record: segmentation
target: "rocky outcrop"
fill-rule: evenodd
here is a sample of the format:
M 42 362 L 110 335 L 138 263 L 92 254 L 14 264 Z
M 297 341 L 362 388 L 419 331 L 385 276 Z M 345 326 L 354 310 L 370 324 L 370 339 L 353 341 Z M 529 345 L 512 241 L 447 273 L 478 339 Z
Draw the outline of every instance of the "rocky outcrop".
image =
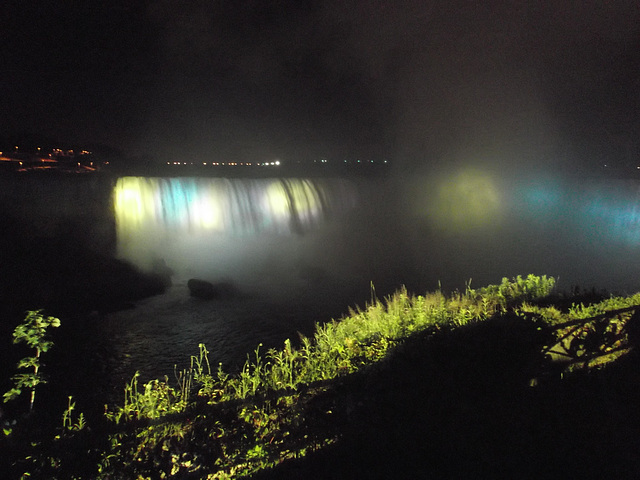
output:
M 212 283 L 204 280 L 192 278 L 188 280 L 187 285 L 189 289 L 191 296 L 203 299 L 209 300 L 215 298 L 217 295 L 216 289 Z
M 82 222 L 70 220 L 67 224 L 57 223 L 49 229 L 42 230 L 33 219 L 18 217 L 0 208 L 0 264 L 2 268 L 0 279 L 0 333 L 11 329 L 10 325 L 21 320 L 25 310 L 41 308 L 51 315 L 67 319 L 72 316 L 84 315 L 94 311 L 105 313 L 131 307 L 132 303 L 140 299 L 163 293 L 166 289 L 165 280 L 157 275 L 144 273 L 125 261 L 115 258 L 110 249 L 102 252 L 89 242 Z
M 174 275 L 174 271 L 169 267 L 167 265 L 164 259 L 156 257 L 152 261 L 152 273 L 158 277 L 161 280 L 165 287 L 169 287 L 172 286 L 172 276 Z
M 212 283 L 208 281 L 200 279 L 193 278 L 187 281 L 187 285 L 191 296 L 207 300 L 215 298 L 228 298 L 237 295 L 237 290 L 233 284 L 229 282 L 222 282 Z

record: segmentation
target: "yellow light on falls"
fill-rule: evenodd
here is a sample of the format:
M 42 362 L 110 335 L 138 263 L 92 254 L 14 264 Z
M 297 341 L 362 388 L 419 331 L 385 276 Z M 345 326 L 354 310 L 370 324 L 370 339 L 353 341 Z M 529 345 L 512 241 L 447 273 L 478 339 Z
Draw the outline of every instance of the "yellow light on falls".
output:
M 313 189 L 311 185 L 305 180 L 297 180 L 295 181 L 275 181 L 266 189 L 265 200 L 271 213 L 278 217 L 289 217 L 294 212 L 298 215 L 307 216 L 314 213 L 318 206 L 319 202 L 317 189 Z
M 211 187 L 207 189 L 203 188 L 200 196 L 191 206 L 192 213 L 193 217 L 192 221 L 205 230 L 223 230 L 224 226 L 220 207 L 222 200 L 216 197 L 214 188 Z
M 138 226 L 150 217 L 155 217 L 155 204 L 153 200 L 155 193 L 149 184 L 136 177 L 126 177 L 118 180 L 117 184 L 114 191 L 114 206 L 117 214 L 116 217 L 122 225 Z
M 429 216 L 437 228 L 450 231 L 461 232 L 490 226 L 500 221 L 502 210 L 502 199 L 494 180 L 490 175 L 476 169 L 465 169 L 441 181 L 436 188 L 435 196 L 429 211 Z

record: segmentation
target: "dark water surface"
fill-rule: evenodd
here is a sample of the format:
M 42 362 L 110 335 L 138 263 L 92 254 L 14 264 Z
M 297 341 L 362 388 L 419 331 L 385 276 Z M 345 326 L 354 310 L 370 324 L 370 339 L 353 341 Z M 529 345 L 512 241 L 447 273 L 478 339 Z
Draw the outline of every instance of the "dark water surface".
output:
M 277 304 L 267 298 L 254 296 L 206 301 L 190 296 L 185 281 L 179 281 L 162 294 L 136 303 L 135 308 L 106 315 L 100 319 L 100 330 L 111 347 L 111 374 L 121 380 L 129 378 L 138 369 L 144 378 L 155 378 L 166 374 L 172 379 L 175 365 L 180 369 L 188 367 L 190 356 L 198 354 L 198 343 L 204 343 L 209 351 L 211 364 L 215 367 L 222 361 L 226 370 L 236 368 L 246 359 L 247 353 L 252 353 L 261 342 L 263 353 L 269 348 L 280 348 L 285 338 L 296 338 L 298 333 L 312 335 L 315 323 L 338 317 L 344 309 L 320 297 L 316 299 L 300 299 L 299 303 Z

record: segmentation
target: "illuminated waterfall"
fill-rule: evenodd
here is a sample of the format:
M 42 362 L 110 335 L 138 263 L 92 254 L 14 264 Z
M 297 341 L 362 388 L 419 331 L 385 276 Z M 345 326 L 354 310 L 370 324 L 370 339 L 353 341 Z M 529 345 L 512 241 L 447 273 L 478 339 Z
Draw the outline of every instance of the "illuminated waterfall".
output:
M 121 177 L 114 188 L 114 204 L 119 256 L 147 269 L 158 259 L 170 261 L 180 257 L 175 263 L 195 265 L 205 263 L 213 257 L 220 258 L 223 250 L 227 258 L 231 255 L 246 257 L 246 248 L 258 249 L 268 241 L 283 245 L 292 238 L 303 236 L 321 229 L 331 218 L 340 216 L 355 205 L 355 188 L 349 181 L 335 179 L 254 179 Z

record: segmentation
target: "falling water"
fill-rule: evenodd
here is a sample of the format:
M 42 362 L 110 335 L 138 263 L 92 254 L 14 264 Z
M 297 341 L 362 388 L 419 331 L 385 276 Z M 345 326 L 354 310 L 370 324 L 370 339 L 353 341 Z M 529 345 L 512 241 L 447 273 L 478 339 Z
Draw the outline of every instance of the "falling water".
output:
M 227 279 L 236 282 L 254 283 L 264 278 L 270 265 L 282 275 L 284 265 L 290 262 L 297 263 L 292 270 L 298 275 L 315 275 L 308 254 L 321 235 L 336 221 L 345 216 L 357 203 L 356 189 L 349 181 L 334 179 L 256 179 L 123 177 L 118 180 L 114 190 L 114 199 L 118 256 L 144 269 L 151 270 L 160 262 L 172 270 L 178 278 L 198 276 L 210 280 Z

